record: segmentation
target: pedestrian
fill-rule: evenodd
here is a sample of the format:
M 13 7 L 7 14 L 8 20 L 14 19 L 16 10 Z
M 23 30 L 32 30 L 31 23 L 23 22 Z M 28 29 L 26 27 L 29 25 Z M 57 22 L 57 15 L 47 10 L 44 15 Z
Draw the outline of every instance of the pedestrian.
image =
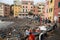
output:
M 30 32 L 28 31 L 30 30 L 26 30 L 26 35 L 28 36 Z
M 42 18 L 40 16 L 40 26 L 42 23 Z
M 51 23 L 51 20 L 48 19 L 48 23 Z
M 46 25 L 48 21 L 48 20 L 46 17 L 45 22 Z
M 27 39 L 29 35 L 30 31 L 29 33 L 29 30 L 26 30 L 26 34 L 25 32 L 26 36 L 25 39 Z
M 55 22 L 54 22 L 53 29 L 54 31 L 57 27 L 57 23 Z
M 30 32 L 28 39 L 29 40 L 35 40 L 35 35 Z

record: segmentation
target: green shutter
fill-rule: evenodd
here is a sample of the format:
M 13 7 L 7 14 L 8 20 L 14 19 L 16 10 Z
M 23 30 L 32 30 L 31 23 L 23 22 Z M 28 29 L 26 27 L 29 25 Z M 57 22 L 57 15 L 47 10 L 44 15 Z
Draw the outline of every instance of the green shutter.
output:
M 60 1 L 58 4 L 58 8 L 60 8 Z

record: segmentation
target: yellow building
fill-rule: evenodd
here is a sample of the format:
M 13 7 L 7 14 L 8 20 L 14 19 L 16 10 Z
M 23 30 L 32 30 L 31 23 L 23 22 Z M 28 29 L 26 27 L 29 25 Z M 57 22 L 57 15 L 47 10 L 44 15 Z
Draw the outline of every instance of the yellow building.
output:
M 14 17 L 18 17 L 20 12 L 21 12 L 22 7 L 20 6 L 22 5 L 14 5 L 13 9 L 14 7 Z
M 22 7 L 19 0 L 14 0 L 14 6 L 12 7 L 14 12 L 14 17 L 18 17 L 22 9 Z
M 48 11 L 48 20 L 49 18 L 52 22 L 54 18 L 53 19 L 54 15 L 54 0 L 49 0 L 48 9 L 49 13 Z

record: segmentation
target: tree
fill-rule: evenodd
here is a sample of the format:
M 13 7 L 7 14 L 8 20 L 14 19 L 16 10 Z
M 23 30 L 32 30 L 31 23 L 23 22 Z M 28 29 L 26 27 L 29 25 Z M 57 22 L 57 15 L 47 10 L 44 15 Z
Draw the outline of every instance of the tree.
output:
M 12 12 L 11 10 L 10 15 L 13 16 L 14 14 L 13 10 Z

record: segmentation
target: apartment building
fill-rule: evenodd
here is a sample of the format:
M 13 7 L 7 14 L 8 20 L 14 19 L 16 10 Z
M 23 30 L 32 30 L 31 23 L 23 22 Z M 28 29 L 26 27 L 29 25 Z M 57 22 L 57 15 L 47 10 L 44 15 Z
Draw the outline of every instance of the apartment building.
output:
M 3 16 L 8 17 L 10 13 L 10 5 L 4 3 L 0 3 L 0 16 L 1 16 L 5 17 Z
M 38 4 L 37 2 L 38 10 L 39 15 L 41 15 L 42 17 L 43 13 L 43 12 L 45 4 L 43 2 L 39 2 Z
M 21 5 L 22 3 L 22 11 L 20 15 L 24 15 L 22 16 L 27 15 L 29 14 L 27 13 L 33 9 L 33 4 L 35 3 L 31 0 L 20 0 L 22 1 Z

